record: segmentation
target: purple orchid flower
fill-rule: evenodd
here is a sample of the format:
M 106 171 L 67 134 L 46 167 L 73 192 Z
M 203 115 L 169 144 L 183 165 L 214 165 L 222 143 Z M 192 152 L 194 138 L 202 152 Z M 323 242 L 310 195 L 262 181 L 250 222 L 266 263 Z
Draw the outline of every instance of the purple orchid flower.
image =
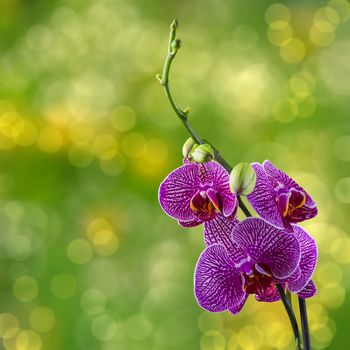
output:
M 286 174 L 274 166 L 270 161 L 266 160 L 262 165 L 258 163 L 252 163 L 252 166 L 256 173 L 256 182 L 254 190 L 247 197 L 250 203 L 255 210 L 261 217 L 277 227 L 286 229 L 291 232 L 292 228 L 291 224 L 298 223 L 316 216 L 318 211 L 315 203 L 307 192 Z
M 171 217 L 177 220 L 182 226 L 189 227 L 198 225 L 202 223 L 211 221 L 221 216 L 226 218 L 233 219 L 237 209 L 237 201 L 235 196 L 231 193 L 229 185 L 229 175 L 225 169 L 216 162 L 211 161 L 203 164 L 188 163 L 181 166 L 170 173 L 161 184 L 159 190 L 159 202 L 164 211 Z
M 195 272 L 195 295 L 200 306 L 211 312 L 221 312 L 227 310 L 234 314 L 239 312 L 250 294 L 254 294 L 257 301 L 273 302 L 280 299 L 276 286 L 277 283 L 294 291 L 303 298 L 311 297 L 316 293 L 316 289 L 311 279 L 317 260 L 317 250 L 315 242 L 305 231 L 298 227 L 295 234 L 290 234 L 273 226 L 259 218 L 249 218 L 236 224 L 228 240 L 228 231 L 218 237 L 217 232 L 207 229 L 205 233 L 206 241 L 220 241 L 209 246 L 205 249 L 198 260 Z

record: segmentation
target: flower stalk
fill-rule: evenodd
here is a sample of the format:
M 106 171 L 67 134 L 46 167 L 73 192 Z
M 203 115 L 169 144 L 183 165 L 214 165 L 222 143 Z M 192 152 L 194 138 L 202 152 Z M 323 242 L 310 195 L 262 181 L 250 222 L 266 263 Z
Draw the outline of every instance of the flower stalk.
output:
M 281 285 L 277 283 L 276 287 L 278 291 L 289 318 L 293 331 L 295 340 L 296 342 L 296 350 L 302 350 L 302 345 L 298 326 L 297 321 L 295 315 L 293 311 L 292 305 L 288 298 L 287 297 Z
M 217 149 L 213 144 L 199 136 L 193 127 L 188 117 L 191 108 L 181 109 L 173 97 L 169 84 L 169 76 L 172 63 L 176 55 L 182 44 L 181 40 L 176 38 L 176 32 L 178 25 L 178 21 L 174 20 L 170 26 L 170 31 L 168 49 L 161 77 L 158 73 L 157 78 L 163 87 L 166 95 L 172 108 L 181 121 L 194 142 L 200 145 L 204 144 L 208 144 L 212 147 L 214 155 L 214 159 L 230 174 L 233 168 L 230 165 L 221 155 Z M 276 287 L 289 318 L 294 334 L 296 345 L 296 350 L 303 350 L 299 329 L 290 299 L 288 298 L 280 284 L 276 284 Z M 299 298 L 299 303 L 303 333 L 304 346 L 304 350 L 310 350 L 310 341 L 307 318 L 306 307 L 304 299 Z M 252 216 L 252 215 L 244 203 L 241 197 L 237 194 L 238 205 L 247 218 Z
M 306 304 L 305 299 L 299 297 L 298 299 L 299 303 L 299 307 L 301 322 L 302 330 L 303 334 L 303 338 L 304 350 L 310 350 L 311 348 L 310 336 L 309 331 L 308 320 Z

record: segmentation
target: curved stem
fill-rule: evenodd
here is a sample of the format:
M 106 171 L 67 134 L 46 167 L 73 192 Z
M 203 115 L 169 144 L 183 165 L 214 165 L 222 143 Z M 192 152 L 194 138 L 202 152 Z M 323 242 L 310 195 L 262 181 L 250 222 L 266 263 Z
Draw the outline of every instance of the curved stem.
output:
M 194 129 L 188 118 L 189 108 L 183 110 L 179 107 L 174 98 L 171 92 L 169 84 L 169 77 L 171 65 L 181 45 L 181 41 L 176 38 L 176 30 L 178 26 L 178 22 L 179 21 L 175 20 L 171 23 L 170 28 L 168 50 L 163 69 L 162 76 L 157 75 L 157 78 L 163 87 L 166 95 L 169 101 L 172 108 L 181 121 L 185 127 L 189 134 L 196 143 L 203 144 L 204 140 L 200 137 Z M 232 170 L 232 168 L 227 161 L 223 158 L 218 150 L 209 142 L 206 140 L 204 141 L 211 145 L 214 151 L 214 157 L 216 161 L 220 164 L 230 173 Z M 243 202 L 239 195 L 238 197 L 237 195 L 239 206 L 246 216 L 248 217 L 252 216 L 248 209 Z
M 301 344 L 301 340 L 297 322 L 296 318 L 293 311 L 292 306 L 285 293 L 281 285 L 277 283 L 276 287 L 281 298 L 283 304 L 287 313 L 293 330 L 294 336 L 296 343 L 296 348 L 297 350 L 301 350 L 302 349 Z
M 310 336 L 309 332 L 308 319 L 306 305 L 305 299 L 298 297 L 300 314 L 303 336 L 304 350 L 310 350 L 311 348 Z

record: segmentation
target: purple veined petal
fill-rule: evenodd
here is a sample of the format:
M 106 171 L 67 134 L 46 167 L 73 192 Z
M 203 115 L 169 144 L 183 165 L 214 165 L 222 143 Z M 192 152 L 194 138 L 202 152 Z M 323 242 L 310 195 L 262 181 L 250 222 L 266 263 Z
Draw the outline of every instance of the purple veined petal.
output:
M 249 295 L 247 294 L 246 293 L 242 301 L 237 305 L 228 309 L 231 314 L 235 315 L 239 313 L 242 309 L 245 304 L 247 299 L 248 299 Z
M 194 219 L 194 214 L 190 207 L 190 203 L 191 199 L 198 189 L 200 184 L 199 179 L 198 164 L 185 164 L 171 172 L 160 185 L 158 196 L 160 205 L 167 214 L 173 218 L 183 221 L 190 221 Z
M 184 221 L 178 220 L 179 225 L 182 225 L 180 226 L 188 228 L 190 227 L 194 227 L 199 225 L 203 223 L 203 222 L 196 220 L 198 219 L 194 219 L 189 221 Z
M 310 280 L 308 284 L 299 292 L 296 294 L 300 297 L 304 299 L 313 297 L 317 292 L 316 286 L 312 280 Z
M 318 256 L 318 251 L 317 246 L 315 241 L 305 230 L 300 227 L 295 225 L 293 227 L 294 231 L 294 235 L 298 240 L 301 251 L 301 257 L 299 265 L 301 273 L 301 276 L 296 280 L 288 282 L 288 288 L 291 292 L 296 293 L 300 292 L 308 283 L 310 281 L 316 267 L 317 260 Z
M 262 263 L 269 267 L 273 276 L 278 279 L 283 279 L 288 277 L 293 274 L 298 267 L 300 259 L 300 249 L 298 241 L 294 235 L 285 232 L 273 226 L 259 218 L 249 218 L 237 224 L 233 231 L 232 238 L 250 257 L 255 263 Z
M 284 185 L 287 190 L 289 190 L 293 188 L 304 193 L 306 197 L 306 205 L 310 206 L 312 207 L 316 205 L 308 193 L 291 178 L 285 173 L 279 169 L 273 164 L 268 160 L 265 160 L 262 165 L 266 172 L 268 176 L 272 177 Z
M 279 279 L 279 282 L 289 282 L 297 280 L 301 277 L 301 270 L 299 266 L 294 272 L 294 273 L 286 278 L 283 279 Z
M 284 228 L 285 226 L 280 212 L 276 202 L 276 194 L 272 184 L 267 175 L 263 167 L 258 163 L 252 163 L 252 166 L 256 174 L 256 183 L 254 189 L 247 197 L 248 200 L 256 212 L 264 219 L 270 223 L 280 228 Z
M 211 174 L 211 180 L 213 183 L 213 187 L 219 194 L 221 198 L 222 202 L 222 212 L 225 217 L 229 216 L 233 213 L 237 206 L 237 200 L 235 195 L 231 193 L 229 183 L 229 173 L 219 164 L 215 162 L 209 162 L 205 163 L 206 171 L 207 173 Z M 209 177 L 205 180 L 209 182 Z
M 205 309 L 212 312 L 221 312 L 233 308 L 241 303 L 245 295 L 245 293 L 242 288 L 240 274 L 234 266 L 234 263 L 228 254 L 224 246 L 215 243 L 214 245 L 207 247 L 202 253 L 197 263 L 194 276 L 195 288 L 195 296 L 200 306 Z
M 241 261 L 247 258 L 247 256 L 238 245 L 233 242 L 232 238 L 232 234 L 234 227 L 238 224 L 238 220 L 235 219 L 231 220 L 227 218 L 220 214 L 217 214 L 214 220 L 206 221 L 204 224 L 204 239 L 207 246 L 215 244 L 222 244 L 226 249 L 234 263 L 237 264 Z

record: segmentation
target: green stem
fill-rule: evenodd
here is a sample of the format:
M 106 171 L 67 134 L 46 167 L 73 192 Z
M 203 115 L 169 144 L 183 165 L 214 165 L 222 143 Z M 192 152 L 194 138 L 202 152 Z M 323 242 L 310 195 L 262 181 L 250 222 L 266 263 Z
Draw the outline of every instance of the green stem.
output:
M 296 343 L 296 350 L 302 350 L 301 341 L 299 330 L 296 318 L 292 308 L 292 306 L 285 293 L 281 285 L 277 283 L 276 287 L 281 298 L 283 304 L 287 313 L 293 330 L 294 336 Z
M 305 299 L 298 297 L 300 314 L 303 336 L 304 350 L 310 350 L 311 348 L 310 335 L 309 331 L 308 320 L 306 304 Z

